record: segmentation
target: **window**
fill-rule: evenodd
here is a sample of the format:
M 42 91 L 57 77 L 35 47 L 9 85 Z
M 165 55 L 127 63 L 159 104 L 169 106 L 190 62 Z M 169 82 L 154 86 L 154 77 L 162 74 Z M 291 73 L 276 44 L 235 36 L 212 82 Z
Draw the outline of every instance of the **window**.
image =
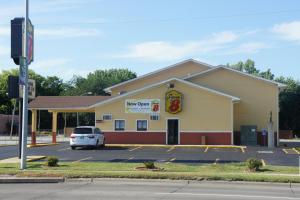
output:
M 148 120 L 137 120 L 137 131 L 147 131 L 147 125 L 148 127 L 147 121 Z
M 92 128 L 75 128 L 73 132 L 75 134 L 92 134 L 93 132 Z
M 159 115 L 157 114 L 150 114 L 150 120 L 159 120 Z
M 103 120 L 108 121 L 112 120 L 112 115 L 110 114 L 104 114 L 102 117 Z
M 96 133 L 94 134 L 103 134 L 99 128 L 96 128 L 94 132 Z
M 115 130 L 118 131 L 124 131 L 125 129 L 125 120 L 115 120 Z

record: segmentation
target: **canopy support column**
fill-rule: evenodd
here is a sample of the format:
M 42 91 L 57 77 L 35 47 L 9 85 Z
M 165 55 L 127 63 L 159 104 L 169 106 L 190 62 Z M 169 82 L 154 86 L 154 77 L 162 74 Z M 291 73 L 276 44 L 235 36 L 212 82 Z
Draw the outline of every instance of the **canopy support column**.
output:
M 56 142 L 57 125 L 57 113 L 58 112 L 54 111 L 52 113 L 52 143 L 55 144 Z
M 37 110 L 33 110 L 31 111 L 32 113 L 32 119 L 31 130 L 32 128 L 31 135 L 31 145 L 36 145 L 36 135 L 37 119 Z

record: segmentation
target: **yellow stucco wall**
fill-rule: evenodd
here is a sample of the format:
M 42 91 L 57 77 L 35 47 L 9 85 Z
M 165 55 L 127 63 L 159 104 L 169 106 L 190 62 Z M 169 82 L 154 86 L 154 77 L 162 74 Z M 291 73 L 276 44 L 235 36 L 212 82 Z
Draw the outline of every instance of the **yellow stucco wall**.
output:
M 136 119 L 148 119 L 148 131 L 166 131 L 166 118 L 180 118 L 179 127 L 180 131 L 232 131 L 232 120 L 231 116 L 232 112 L 232 103 L 231 99 L 226 97 L 217 95 L 210 92 L 198 89 L 176 81 L 174 89 L 184 94 L 183 101 L 183 111 L 177 114 L 170 114 L 165 112 L 165 94 L 167 90 L 167 86 L 164 84 L 155 88 L 150 89 L 139 94 L 132 96 L 123 98 L 115 102 L 97 107 L 95 108 L 96 114 L 96 119 L 101 119 L 103 114 L 112 114 L 113 121 L 104 121 L 95 125 L 104 131 L 114 131 L 114 119 L 126 119 L 126 131 L 136 131 Z M 131 114 L 125 113 L 125 99 L 160 99 L 160 120 L 151 122 L 149 114 Z
M 201 72 L 205 70 L 209 69 L 209 67 L 193 62 L 188 62 L 177 66 L 160 72 L 137 80 L 129 83 L 125 85 L 122 85 L 118 87 L 112 89 L 112 91 L 111 95 L 113 96 L 118 95 L 120 91 L 125 91 L 127 92 L 135 90 L 144 87 L 148 85 L 166 80 L 170 78 L 178 77 L 184 77 L 190 74 L 190 75 Z
M 204 76 L 197 77 L 189 79 L 191 82 L 205 86 L 240 98 L 241 99 L 239 103 L 234 105 L 234 130 L 239 131 L 241 125 L 257 125 L 259 132 L 263 128 L 267 128 L 267 123 L 269 119 L 269 114 L 272 110 L 274 125 L 274 130 L 277 130 L 278 118 L 278 86 L 271 84 L 246 76 L 224 69 L 220 69 L 210 73 Z

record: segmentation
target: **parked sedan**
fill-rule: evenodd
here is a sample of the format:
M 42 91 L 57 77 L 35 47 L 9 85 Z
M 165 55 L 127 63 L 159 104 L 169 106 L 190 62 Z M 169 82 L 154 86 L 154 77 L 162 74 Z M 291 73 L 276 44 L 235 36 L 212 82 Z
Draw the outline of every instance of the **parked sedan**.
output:
M 73 151 L 77 147 L 92 147 L 97 148 L 105 145 L 105 139 L 104 135 L 99 128 L 97 128 L 93 126 L 79 126 L 81 127 L 76 127 L 70 137 L 70 145 Z

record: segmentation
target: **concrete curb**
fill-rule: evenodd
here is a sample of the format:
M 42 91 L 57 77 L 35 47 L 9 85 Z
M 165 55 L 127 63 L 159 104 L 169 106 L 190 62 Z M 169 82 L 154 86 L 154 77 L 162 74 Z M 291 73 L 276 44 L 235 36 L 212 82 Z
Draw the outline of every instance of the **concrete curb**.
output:
M 65 178 L 63 177 L 0 177 L 0 184 L 13 183 L 58 183 L 65 182 Z

